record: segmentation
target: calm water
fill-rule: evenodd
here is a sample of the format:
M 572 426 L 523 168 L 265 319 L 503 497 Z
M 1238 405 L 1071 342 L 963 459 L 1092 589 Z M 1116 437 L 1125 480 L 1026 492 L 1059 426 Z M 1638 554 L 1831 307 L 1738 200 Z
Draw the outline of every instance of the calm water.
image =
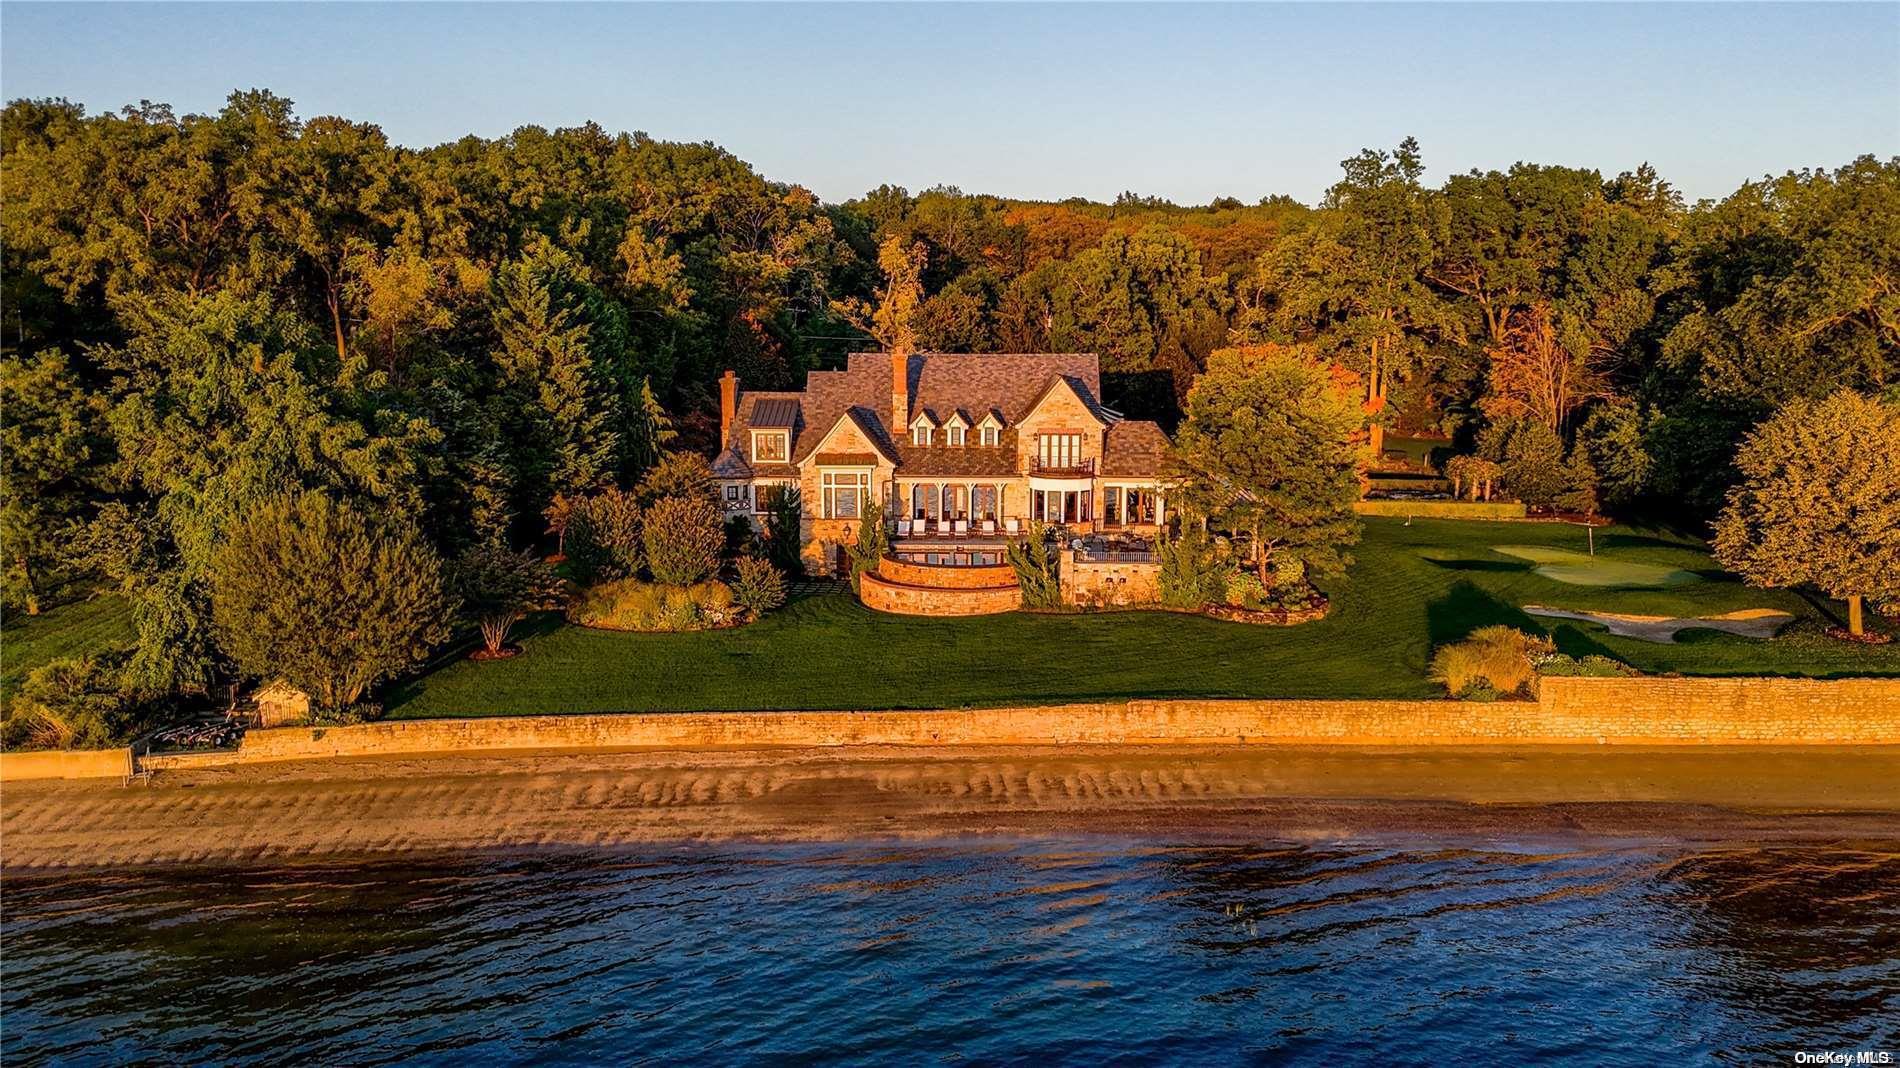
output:
M 1618 847 L 1190 846 L 1087 840 L 805 847 L 667 847 L 629 853 L 467 860 L 422 867 L 238 870 L 12 878 L 4 886 L 4 1052 L 6 1063 L 209 1062 L 443 1063 L 740 1060 L 1159 1062 L 1296 1061 L 1450 1063 L 1478 1054 L 1514 1063 L 1791 1063 L 1795 1049 L 1900 1049 L 1900 849 Z

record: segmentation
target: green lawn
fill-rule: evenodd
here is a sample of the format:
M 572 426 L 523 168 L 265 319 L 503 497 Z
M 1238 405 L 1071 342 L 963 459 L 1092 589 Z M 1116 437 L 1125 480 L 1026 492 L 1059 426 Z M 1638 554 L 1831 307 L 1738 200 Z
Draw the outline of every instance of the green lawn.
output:
M 63 604 L 36 616 L 10 612 L 0 626 L 0 695 L 10 694 L 31 670 L 57 658 L 84 656 L 130 642 L 134 636 L 129 604 L 117 595 Z
M 1598 554 L 1604 561 L 1691 572 L 1701 580 L 1663 588 L 1623 588 L 1559 582 L 1536 573 L 1537 562 L 1492 551 L 1490 545 L 1584 551 L 1584 532 L 1577 527 L 1539 524 L 1370 519 L 1350 576 L 1330 585 L 1334 611 L 1322 622 L 1287 628 L 1257 627 L 1157 611 L 1046 616 L 1020 613 L 970 619 L 927 619 L 876 614 L 842 595 L 807 596 L 749 628 L 692 634 L 644 635 L 587 630 L 544 619 L 524 625 L 525 656 L 494 664 L 456 660 L 385 695 L 391 717 L 662 710 L 852 709 L 983 706 L 1142 697 L 1253 697 L 1280 696 L 1411 698 L 1439 695 L 1424 676 L 1430 648 L 1489 623 L 1550 632 L 1567 653 L 1608 653 L 1645 671 L 1693 674 L 1900 675 L 1900 645 L 1878 648 L 1845 645 L 1820 636 L 1816 607 L 1793 593 L 1750 589 L 1719 572 L 1695 543 L 1666 535 L 1616 528 L 1596 532 Z M 1750 607 L 1785 609 L 1799 618 L 1781 638 L 1764 642 L 1696 629 L 1671 646 L 1614 637 L 1595 624 L 1533 619 L 1518 609 L 1522 604 L 1690 617 Z

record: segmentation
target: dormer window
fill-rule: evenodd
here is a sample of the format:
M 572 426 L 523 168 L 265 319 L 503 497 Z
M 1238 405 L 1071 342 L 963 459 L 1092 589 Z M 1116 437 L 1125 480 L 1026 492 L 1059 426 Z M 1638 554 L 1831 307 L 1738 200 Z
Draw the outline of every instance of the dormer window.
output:
M 913 446 L 925 446 L 931 446 L 935 427 L 928 414 L 920 413 L 910 426 L 911 442 Z
M 1001 422 L 993 412 L 986 416 L 977 426 L 979 441 L 980 445 L 986 447 L 996 447 L 1000 442 Z
M 959 426 L 947 428 L 947 445 L 959 447 L 966 445 L 966 429 Z
M 754 430 L 752 434 L 752 461 L 756 463 L 783 463 L 787 461 L 789 450 L 789 432 L 785 430 Z
M 961 414 L 953 414 L 944 424 L 948 445 L 954 447 L 961 447 L 967 444 L 967 432 L 968 424 Z

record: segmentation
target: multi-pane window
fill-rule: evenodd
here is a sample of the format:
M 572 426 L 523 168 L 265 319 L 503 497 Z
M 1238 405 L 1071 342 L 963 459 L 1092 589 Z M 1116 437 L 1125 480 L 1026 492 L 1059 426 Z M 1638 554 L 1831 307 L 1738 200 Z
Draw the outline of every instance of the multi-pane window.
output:
M 790 484 L 776 483 L 765 483 L 757 485 L 754 495 L 754 506 L 756 512 L 762 514 L 769 513 L 783 497 Z
M 947 427 L 948 446 L 959 447 L 966 445 L 966 431 L 964 427 L 958 426 Z
M 1082 435 L 1078 433 L 1065 434 L 1046 434 L 1038 436 L 1038 457 L 1043 467 L 1054 468 L 1071 468 L 1080 466 L 1082 458 Z
M 788 433 L 784 431 L 754 431 L 752 437 L 752 458 L 754 462 L 767 463 L 782 463 L 786 461 L 788 453 Z
M 870 473 L 862 471 L 826 471 L 821 474 L 822 494 L 822 516 L 829 519 L 854 519 L 859 517 L 870 492 Z
M 979 521 L 986 520 L 995 520 L 997 516 L 996 500 L 997 502 L 996 486 L 982 485 L 973 488 L 971 508 L 972 518 Z
M 979 429 L 979 444 L 986 447 L 993 447 L 999 444 L 999 429 L 994 426 L 984 426 Z
M 911 444 L 918 446 L 930 446 L 932 437 L 932 428 L 926 424 L 920 423 L 913 426 L 911 432 Z

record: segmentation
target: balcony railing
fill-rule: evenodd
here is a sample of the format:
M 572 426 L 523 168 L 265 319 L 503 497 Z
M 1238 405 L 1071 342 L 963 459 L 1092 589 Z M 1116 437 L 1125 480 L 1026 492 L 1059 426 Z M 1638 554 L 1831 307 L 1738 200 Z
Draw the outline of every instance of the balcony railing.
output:
M 1031 458 L 1030 473 L 1049 477 L 1092 477 L 1095 471 L 1095 460 L 1078 458 L 1063 461 L 1051 460 L 1038 456 Z

